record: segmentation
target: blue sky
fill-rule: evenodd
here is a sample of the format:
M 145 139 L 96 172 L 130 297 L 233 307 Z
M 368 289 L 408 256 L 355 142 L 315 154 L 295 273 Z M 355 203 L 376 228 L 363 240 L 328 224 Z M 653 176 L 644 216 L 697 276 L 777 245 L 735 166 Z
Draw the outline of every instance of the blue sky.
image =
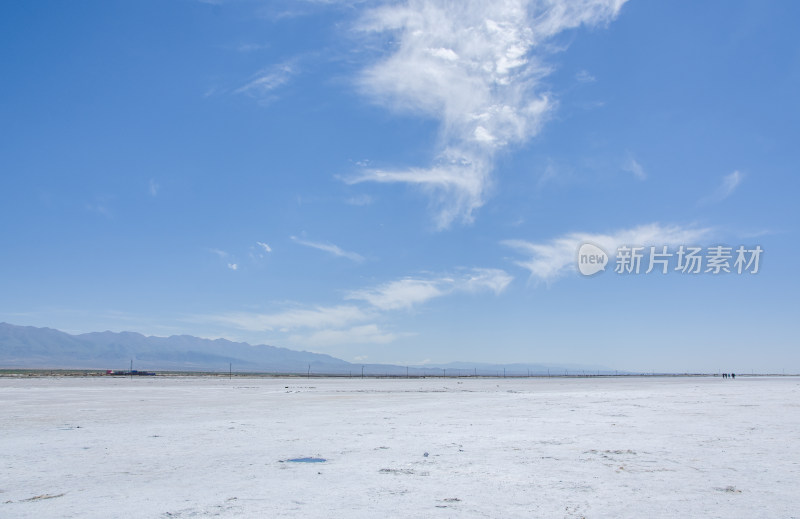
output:
M 797 2 L 567 1 L 446 2 L 182 1 L 22 2 L 6 5 L 0 21 L 0 218 L 0 321 L 73 331 L 128 330 L 155 335 L 192 334 L 324 352 L 353 362 L 436 363 L 452 361 L 581 363 L 633 370 L 799 370 L 797 272 L 800 49 L 796 39 Z M 763 248 L 758 274 L 698 274 L 616 274 L 615 247 L 625 245 Z M 600 244 L 610 255 L 611 269 L 585 278 L 574 268 L 578 245 L 584 241 Z

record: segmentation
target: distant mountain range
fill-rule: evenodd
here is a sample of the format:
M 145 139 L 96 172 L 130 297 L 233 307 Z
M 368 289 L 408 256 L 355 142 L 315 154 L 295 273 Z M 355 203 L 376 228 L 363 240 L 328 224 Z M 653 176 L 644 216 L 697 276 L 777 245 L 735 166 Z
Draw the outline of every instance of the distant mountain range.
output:
M 573 375 L 585 371 L 589 373 L 609 373 L 608 368 L 527 364 L 494 365 L 490 364 L 454 363 L 437 366 L 402 366 L 382 364 L 353 364 L 328 355 L 264 345 L 253 345 L 221 339 L 212 340 L 185 335 L 166 337 L 145 336 L 134 332 L 100 332 L 72 335 L 50 328 L 41 328 L 0 323 L 0 368 L 98 369 L 128 370 L 132 360 L 134 369 L 152 371 L 200 371 L 227 372 L 230 364 L 238 372 L 297 373 L 334 374 L 360 376 L 363 368 L 364 375 L 468 375 L 473 374 L 493 376 L 501 375 L 516 376 L 530 374 L 564 374 L 567 369 Z

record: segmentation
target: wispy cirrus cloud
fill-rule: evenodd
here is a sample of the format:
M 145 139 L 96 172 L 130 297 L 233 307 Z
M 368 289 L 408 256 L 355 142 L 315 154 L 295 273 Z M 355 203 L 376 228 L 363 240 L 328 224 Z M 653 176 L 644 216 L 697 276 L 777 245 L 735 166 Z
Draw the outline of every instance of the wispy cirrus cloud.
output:
M 623 166 L 623 170 L 631 173 L 639 180 L 644 180 L 648 177 L 642 165 L 631 155 L 629 155 L 626 160 Z
M 513 262 L 529 271 L 532 280 L 551 282 L 574 270 L 578 248 L 584 243 L 592 243 L 604 249 L 610 256 L 614 256 L 617 248 L 622 245 L 637 246 L 692 245 L 710 237 L 713 229 L 705 228 L 686 227 L 655 223 L 619 230 L 606 234 L 581 232 L 569 233 L 545 242 L 533 242 L 522 240 L 506 240 L 501 243 L 519 252 L 524 258 Z
M 586 70 L 580 70 L 575 76 L 576 80 L 582 83 L 591 83 L 596 81 L 596 78 L 590 73 Z
M 384 331 L 378 324 L 367 324 L 343 329 L 331 329 L 321 330 L 308 334 L 293 334 L 288 337 L 289 342 L 300 345 L 314 347 L 324 347 L 345 344 L 385 344 L 393 342 L 400 336 L 397 334 Z
M 255 74 L 253 78 L 244 85 L 234 90 L 234 94 L 244 94 L 259 99 L 260 102 L 268 104 L 276 98 L 275 91 L 289 82 L 298 72 L 296 63 L 292 61 L 289 61 L 268 67 Z
M 269 331 L 283 334 L 284 339 L 293 344 L 318 347 L 340 344 L 384 344 L 410 334 L 385 331 L 381 323 L 390 319 L 392 312 L 409 309 L 435 298 L 461 293 L 489 293 L 499 294 L 505 290 L 513 278 L 503 270 L 497 269 L 474 268 L 462 270 L 456 277 L 444 275 L 394 280 L 374 287 L 351 291 L 344 298 L 348 303 L 332 306 L 294 307 L 278 312 L 234 312 L 215 315 L 196 316 L 195 319 L 242 331 L 257 332 Z
M 723 177 L 722 182 L 714 192 L 698 201 L 698 205 L 705 205 L 720 202 L 732 195 L 744 179 L 744 174 L 737 170 Z
M 311 241 L 299 238 L 295 236 L 290 236 L 290 239 L 296 243 L 308 247 L 324 251 L 334 255 L 334 256 L 346 258 L 359 263 L 364 261 L 365 258 L 359 254 L 354 252 L 344 250 L 335 244 Z
M 446 228 L 456 221 L 471 222 L 477 209 L 482 206 L 492 183 L 492 173 L 497 153 L 536 135 L 556 104 L 541 82 L 552 70 L 544 62 L 544 57 L 551 52 L 547 44 L 552 37 L 566 30 L 583 25 L 594 26 L 606 23 L 615 18 L 625 0 L 509 0 L 496 2 L 428 0 L 411 0 L 401 4 L 382 5 L 368 10 L 358 27 L 365 35 L 391 36 L 393 40 L 390 51 L 364 70 L 359 79 L 359 87 L 375 101 L 400 111 L 408 111 L 437 119 L 440 123 L 438 149 L 434 162 L 430 166 L 392 169 L 367 169 L 345 180 L 351 182 L 407 183 L 420 187 L 429 193 L 435 206 L 437 228 Z
M 422 303 L 430 299 L 443 295 L 444 291 L 442 285 L 444 280 L 431 280 L 407 278 L 399 280 L 392 281 L 374 288 L 352 291 L 345 298 L 349 300 L 362 300 L 382 310 L 391 310 L 405 308 L 409 308 L 414 305 Z
M 309 308 L 296 308 L 274 313 L 235 312 L 213 316 L 205 316 L 203 318 L 222 324 L 249 331 L 263 331 L 268 330 L 289 331 L 302 328 L 337 328 L 368 319 L 370 315 L 353 305 L 339 305 L 337 306 L 320 306 Z
M 406 278 L 389 282 L 375 287 L 348 292 L 346 299 L 350 300 L 362 300 L 381 310 L 389 310 L 406 309 L 425 302 L 431 299 L 451 294 L 455 292 L 472 292 L 489 291 L 500 294 L 514 278 L 501 269 L 483 269 L 475 268 L 457 277 L 443 276 L 424 278 Z
M 462 291 L 469 292 L 490 291 L 496 294 L 502 293 L 513 280 L 513 276 L 500 269 L 484 268 L 473 268 L 469 273 L 462 278 L 457 285 L 457 289 Z

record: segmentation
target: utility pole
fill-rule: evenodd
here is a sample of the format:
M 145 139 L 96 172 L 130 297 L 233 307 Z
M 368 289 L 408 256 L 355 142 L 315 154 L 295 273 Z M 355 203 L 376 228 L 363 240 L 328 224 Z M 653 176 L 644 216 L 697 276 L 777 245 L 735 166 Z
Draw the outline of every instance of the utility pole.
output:
M 232 378 L 232 363 L 229 363 L 229 380 L 233 379 Z
M 362 364 L 361 376 L 362 380 L 364 377 L 364 367 Z
M 130 375 L 131 380 L 133 376 L 133 359 L 131 359 L 130 364 L 130 369 L 129 371 Z

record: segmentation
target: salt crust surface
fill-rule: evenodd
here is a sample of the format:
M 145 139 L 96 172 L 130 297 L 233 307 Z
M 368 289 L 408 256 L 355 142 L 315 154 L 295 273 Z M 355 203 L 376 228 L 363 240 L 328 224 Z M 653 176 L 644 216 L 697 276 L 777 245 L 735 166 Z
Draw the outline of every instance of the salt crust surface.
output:
M 310 379 L 157 377 L 99 378 L 0 378 L 0 518 L 219 517 L 377 518 L 382 517 L 513 517 L 783 518 L 800 517 L 800 381 L 796 378 L 597 378 L 575 379 Z M 284 460 L 306 457 L 325 458 L 325 463 L 289 463 Z

